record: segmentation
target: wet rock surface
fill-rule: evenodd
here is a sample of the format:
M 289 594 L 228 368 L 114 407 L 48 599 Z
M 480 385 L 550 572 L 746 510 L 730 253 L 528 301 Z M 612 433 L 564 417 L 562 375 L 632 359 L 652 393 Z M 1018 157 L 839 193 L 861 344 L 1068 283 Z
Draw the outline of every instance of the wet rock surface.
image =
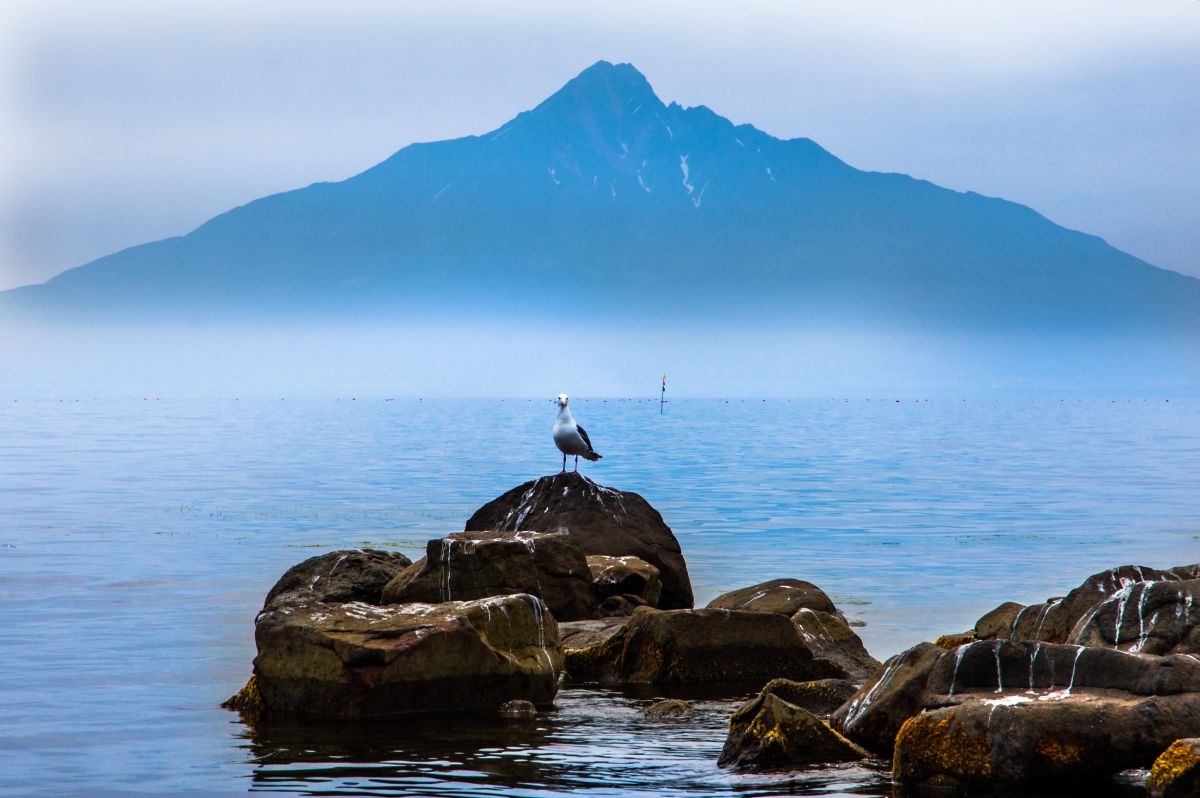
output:
M 852 678 L 863 679 L 876 672 L 881 665 L 867 651 L 861 639 L 850 627 L 839 613 L 837 614 L 802 608 L 790 618 L 816 657 L 826 659 L 838 665 Z
M 310 558 L 289 569 L 268 592 L 263 607 L 264 611 L 289 606 L 299 606 L 316 602 L 338 602 L 359 601 L 378 605 L 384 586 L 411 565 L 411 561 L 402 554 L 370 549 L 359 550 L 339 550 Z
M 1065 596 L 1026 606 L 1010 602 L 985 615 L 976 625 L 975 636 L 979 639 L 1004 639 L 1064 643 L 1077 643 L 1085 625 L 1099 613 L 1105 613 L 1115 630 L 1118 616 L 1122 623 L 1136 624 L 1140 620 L 1144 630 L 1146 620 L 1158 612 L 1163 625 L 1156 628 L 1151 636 L 1179 643 L 1189 636 L 1200 616 L 1182 593 L 1196 594 L 1196 587 L 1170 586 L 1180 582 L 1193 582 L 1200 578 L 1200 565 L 1192 564 L 1165 570 L 1135 565 L 1124 565 L 1092 575 Z M 1123 628 L 1106 638 L 1096 637 L 1084 644 L 1116 645 L 1124 649 L 1136 646 L 1131 630 Z M 1163 644 L 1146 641 L 1142 646 L 1150 645 L 1146 653 L 1166 653 Z M 1179 622 L 1173 622 L 1162 609 L 1165 603 L 1173 603 Z M 1196 653 L 1195 641 L 1187 641 L 1177 653 Z M 1151 583 L 1148 596 L 1138 585 Z M 1179 598 L 1168 598 L 1173 588 Z
M 845 738 L 812 713 L 771 693 L 764 691 L 736 711 L 731 718 L 729 732 L 718 762 L 721 767 L 750 768 L 771 768 L 789 765 L 853 761 L 869 757 L 868 752 Z
M 812 583 L 797 579 L 776 579 L 723 594 L 709 603 L 708 608 L 778 613 L 791 616 L 802 608 L 827 613 L 837 613 L 837 608 L 825 592 Z
M 666 609 L 691 608 L 694 602 L 690 579 L 678 541 L 659 513 L 640 495 L 601 486 L 581 474 L 565 473 L 540 478 L 520 485 L 480 508 L 466 523 L 466 530 L 528 530 L 566 533 L 589 555 L 635 556 L 659 569 L 662 588 L 659 606 Z
M 597 644 L 567 649 L 567 671 L 572 680 L 582 682 L 668 684 L 714 682 L 763 681 L 778 677 L 802 680 L 846 676 L 846 672 L 836 664 L 816 657 L 791 620 L 779 614 L 708 609 L 664 611 L 640 607 L 618 631 Z
M 598 603 L 583 550 L 567 535 L 562 533 L 481 531 L 457 533 L 427 542 L 425 558 L 396 576 L 384 588 L 381 598 L 384 604 L 478 599 L 483 597 L 523 593 L 540 597 L 558 620 L 574 620 L 595 617 Z
M 631 601 L 634 596 L 644 605 L 657 607 L 662 595 L 662 583 L 659 570 L 646 561 L 634 556 L 588 555 L 586 559 L 591 573 L 597 596 L 602 601 L 611 597 L 622 597 L 627 601 Z
M 864 683 L 845 705 L 836 710 L 831 719 L 831 725 L 845 736 L 878 755 L 885 756 L 891 753 L 897 733 L 906 720 L 922 711 L 926 705 L 926 683 L 935 664 L 948 652 L 929 643 L 921 643 L 887 660 L 880 671 Z
M 463 602 L 382 606 L 358 602 L 285 607 L 263 611 L 256 623 L 255 637 L 258 650 L 251 685 L 232 699 L 244 709 L 343 718 L 382 716 L 421 711 L 494 712 L 506 701 L 520 699 L 547 705 L 555 696 L 562 660 L 556 621 L 538 598 L 521 594 Z

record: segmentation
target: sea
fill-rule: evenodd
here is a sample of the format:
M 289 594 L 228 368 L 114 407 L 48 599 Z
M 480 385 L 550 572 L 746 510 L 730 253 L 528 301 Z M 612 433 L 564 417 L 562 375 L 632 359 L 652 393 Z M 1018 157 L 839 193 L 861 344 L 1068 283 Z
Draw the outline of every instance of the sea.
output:
M 88 395 L 0 398 L 0 788 L 4 795 L 219 795 L 264 792 L 292 795 L 555 796 L 892 795 L 887 766 L 877 762 L 753 774 L 717 768 L 730 713 L 746 695 L 693 694 L 697 711 L 684 722 L 645 721 L 639 710 L 670 690 L 562 689 L 553 708 L 528 724 L 427 714 L 374 724 L 249 723 L 219 704 L 246 683 L 254 654 L 253 619 L 268 589 L 288 567 L 308 557 L 341 548 L 380 547 L 418 558 L 427 540 L 460 530 L 475 508 L 528 479 L 560 470 L 561 460 L 549 436 L 556 412 L 551 398 L 474 400 L 378 396 L 258 396 Z M 782 576 L 811 580 L 830 594 L 880 661 L 920 641 L 971 628 L 978 617 L 1003 601 L 1031 602 L 1062 595 L 1090 574 L 1124 563 L 1161 567 L 1200 561 L 1200 400 L 1184 396 L 833 396 L 817 399 L 572 399 L 572 409 L 604 459 L 580 468 L 598 483 L 641 494 L 660 511 L 682 544 L 699 606 L 726 591 Z

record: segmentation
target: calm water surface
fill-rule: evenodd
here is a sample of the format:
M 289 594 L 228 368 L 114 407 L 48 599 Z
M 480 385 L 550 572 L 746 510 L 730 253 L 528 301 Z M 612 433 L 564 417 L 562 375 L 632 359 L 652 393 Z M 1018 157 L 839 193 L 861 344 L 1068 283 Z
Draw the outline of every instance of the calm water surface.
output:
M 217 705 L 245 682 L 253 655 L 252 620 L 266 591 L 285 568 L 313 554 L 340 547 L 387 546 L 416 557 L 426 539 L 460 529 L 474 508 L 520 482 L 559 468 L 549 435 L 555 409 L 549 401 L 477 401 L 117 398 L 12 400 L 0 408 L 0 783 L 11 794 L 243 793 L 486 795 L 745 794 L 890 795 L 887 774 L 869 765 L 765 775 L 734 775 L 715 768 L 732 702 L 703 698 L 696 719 L 667 726 L 643 722 L 637 712 L 652 696 L 576 690 L 561 693 L 556 710 L 528 725 L 412 718 L 377 727 L 249 726 Z M 1121 563 L 1167 566 L 1200 559 L 1200 400 L 1042 398 L 969 400 L 675 401 L 660 418 L 657 402 L 573 402 L 604 460 L 586 469 L 600 483 L 639 492 L 660 510 L 681 541 L 700 603 L 730 589 L 774 577 L 801 577 L 822 585 L 855 620 L 870 651 L 881 659 L 919 640 L 963 629 L 1001 600 L 1031 601 L 1061 594 L 1090 573 Z

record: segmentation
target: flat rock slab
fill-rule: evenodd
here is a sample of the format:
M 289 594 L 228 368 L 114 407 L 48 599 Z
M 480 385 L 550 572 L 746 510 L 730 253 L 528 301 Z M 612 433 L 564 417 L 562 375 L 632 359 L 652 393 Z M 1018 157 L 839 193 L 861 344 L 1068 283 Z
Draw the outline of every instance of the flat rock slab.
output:
M 598 602 L 587 561 L 581 548 L 566 533 L 478 531 L 457 533 L 427 542 L 425 557 L 390 581 L 382 591 L 381 602 L 386 604 L 472 600 L 493 596 L 523 593 L 540 597 L 559 621 L 596 617 Z
M 578 473 L 561 473 L 522 484 L 481 507 L 466 523 L 466 530 L 529 530 L 566 533 L 589 555 L 635 556 L 655 566 L 660 572 L 662 591 L 659 606 L 663 608 L 692 608 L 694 601 L 690 580 L 678 541 L 659 513 L 641 495 L 601 486 Z
M 791 620 L 775 613 L 742 612 L 716 609 L 663 611 L 640 607 L 616 633 L 595 644 L 567 649 L 567 670 L 570 677 L 578 682 L 672 684 L 708 682 L 712 683 L 757 681 L 761 684 L 775 676 L 800 680 L 846 676 L 845 670 L 828 660 L 816 658 Z
M 563 661 L 556 621 L 537 597 L 520 594 L 470 601 L 379 606 L 358 602 L 287 607 L 262 612 L 256 624 L 257 653 L 253 681 L 254 701 L 244 701 L 240 708 L 342 718 L 384 716 L 423 711 L 459 712 L 463 711 L 496 712 L 503 703 L 517 698 L 546 706 L 555 696 Z

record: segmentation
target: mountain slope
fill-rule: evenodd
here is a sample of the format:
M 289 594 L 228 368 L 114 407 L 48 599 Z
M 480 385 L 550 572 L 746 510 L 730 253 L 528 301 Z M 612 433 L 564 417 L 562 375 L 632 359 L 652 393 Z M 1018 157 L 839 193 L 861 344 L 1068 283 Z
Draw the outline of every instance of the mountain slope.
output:
M 1145 264 L 1091 236 L 1060 228 L 1027 207 L 975 194 L 950 191 L 907 176 L 856 171 L 808 139 L 779 140 L 748 125 L 736 126 L 704 107 L 666 106 L 634 67 L 598 62 L 537 107 L 485 135 L 409 146 L 357 177 L 266 197 L 216 217 L 188 235 L 123 250 L 4 297 L 9 307 L 113 315 L 255 316 L 372 313 L 394 318 L 490 313 L 546 318 L 656 316 L 774 320 L 822 318 L 1031 328 L 1192 326 L 1200 319 L 1200 281 Z

